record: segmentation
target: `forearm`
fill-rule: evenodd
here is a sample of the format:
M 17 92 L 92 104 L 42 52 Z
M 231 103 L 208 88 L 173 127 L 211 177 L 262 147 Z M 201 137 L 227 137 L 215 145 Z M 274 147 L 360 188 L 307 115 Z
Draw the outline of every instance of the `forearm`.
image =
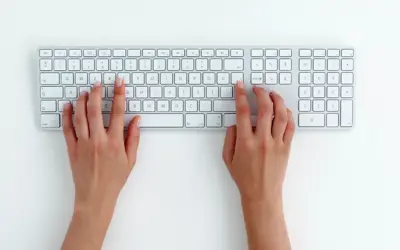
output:
M 78 249 L 83 250 L 101 250 L 105 236 L 113 215 L 115 205 L 115 201 L 109 201 L 102 204 L 79 206 L 75 205 L 74 213 L 66 236 L 61 250 L 74 250 Z
M 246 201 L 242 200 L 243 209 L 249 246 L 249 250 L 290 250 L 291 248 L 289 238 L 287 232 L 283 211 L 282 201 L 280 199 L 274 202 L 268 201 L 257 202 L 251 201 Z

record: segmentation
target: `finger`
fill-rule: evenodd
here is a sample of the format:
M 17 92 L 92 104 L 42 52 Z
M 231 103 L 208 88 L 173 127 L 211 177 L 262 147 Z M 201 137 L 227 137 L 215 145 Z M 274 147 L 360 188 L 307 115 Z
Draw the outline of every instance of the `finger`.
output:
M 75 149 L 74 148 L 77 140 L 74 127 L 73 128 L 72 113 L 72 106 L 70 103 L 66 103 L 63 108 L 62 119 L 62 126 L 64 135 L 68 150 L 70 152 Z
M 285 144 L 291 144 L 294 134 L 295 129 L 295 125 L 293 116 L 291 110 L 287 109 L 287 114 L 288 120 L 283 140 Z
M 272 128 L 272 135 L 274 139 L 283 140 L 283 138 L 286 128 L 288 119 L 288 115 L 286 106 L 285 106 L 283 98 L 276 92 L 272 91 L 270 95 L 271 98 L 273 103 L 274 112 L 274 116 Z
M 263 138 L 265 138 L 271 136 L 271 128 L 273 112 L 273 104 L 266 90 L 262 88 L 258 87 L 254 87 L 253 90 L 256 96 L 257 108 L 258 112 L 257 115 L 257 124 L 256 133 Z
M 125 143 L 126 152 L 128 159 L 128 161 L 132 167 L 136 162 L 137 153 L 140 139 L 140 116 L 135 116 L 131 121 L 129 125 L 128 130 L 127 137 Z
M 112 108 L 110 123 L 108 131 L 111 135 L 117 135 L 123 137 L 124 125 L 125 101 L 125 88 L 123 79 L 122 79 L 118 77 L 115 82 L 114 89 L 114 94 Z
M 223 159 L 227 167 L 230 168 L 233 159 L 235 146 L 236 144 L 236 126 L 232 126 L 227 129 L 224 143 L 223 150 L 223 155 L 222 153 Z
M 251 120 L 250 107 L 247 99 L 245 87 L 242 81 L 238 81 L 235 87 L 235 98 L 236 112 L 236 116 L 237 136 L 240 138 L 248 138 L 248 137 L 253 135 L 252 130 Z
M 86 139 L 89 137 L 89 133 L 87 117 L 87 105 L 88 93 L 86 92 L 81 93 L 81 94 L 77 100 L 75 116 L 75 131 L 78 139 Z
M 90 136 L 98 136 L 104 133 L 105 133 L 101 108 L 102 88 L 99 82 L 97 82 L 93 87 L 92 92 L 90 93 L 88 102 L 87 107 L 87 113 L 88 121 L 90 132 Z

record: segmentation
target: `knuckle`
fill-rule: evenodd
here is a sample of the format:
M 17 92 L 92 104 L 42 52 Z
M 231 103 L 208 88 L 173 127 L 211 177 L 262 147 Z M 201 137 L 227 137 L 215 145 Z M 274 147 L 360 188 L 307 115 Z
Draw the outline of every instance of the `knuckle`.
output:
M 237 110 L 236 111 L 239 116 L 249 115 L 250 113 L 250 109 L 249 105 L 244 104 L 240 104 L 237 106 Z

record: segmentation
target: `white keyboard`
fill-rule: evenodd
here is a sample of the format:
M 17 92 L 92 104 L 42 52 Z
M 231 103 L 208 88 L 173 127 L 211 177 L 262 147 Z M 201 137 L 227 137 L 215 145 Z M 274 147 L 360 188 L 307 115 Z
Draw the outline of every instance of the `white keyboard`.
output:
M 142 116 L 141 127 L 156 128 L 173 128 L 222 129 L 235 124 L 235 110 L 233 85 L 239 80 L 243 80 L 248 90 L 252 113 L 256 114 L 256 107 L 251 88 L 255 85 L 262 86 L 269 90 L 274 90 L 282 95 L 288 108 L 292 110 L 298 128 L 311 129 L 347 129 L 353 127 L 354 69 L 354 52 L 353 48 L 325 47 L 312 48 L 308 47 L 281 47 L 277 46 L 237 47 L 144 47 L 54 47 L 38 48 L 38 67 L 39 71 L 41 127 L 45 129 L 61 129 L 61 116 L 63 105 L 70 101 L 74 106 L 80 91 L 90 91 L 92 84 L 100 80 L 103 84 L 103 102 L 102 107 L 105 126 L 108 126 L 112 102 L 114 81 L 117 75 L 125 80 L 126 88 L 126 125 L 136 113 Z

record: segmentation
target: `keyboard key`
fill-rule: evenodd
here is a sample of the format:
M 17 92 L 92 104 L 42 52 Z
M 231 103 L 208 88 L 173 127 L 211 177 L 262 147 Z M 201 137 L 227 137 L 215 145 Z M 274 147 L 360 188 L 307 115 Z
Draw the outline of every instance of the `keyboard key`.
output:
M 128 71 L 133 71 L 137 69 L 137 63 L 136 59 L 125 59 L 125 70 Z
M 212 84 L 216 83 L 215 82 L 215 74 L 213 73 L 203 73 L 203 81 L 205 85 Z
M 340 70 L 340 66 L 339 63 L 340 65 L 339 59 L 328 59 L 328 70 L 331 71 L 336 71 Z
M 126 52 L 125 49 L 114 49 L 113 52 L 113 56 L 116 57 L 124 57 L 126 56 Z
M 111 112 L 112 110 L 112 101 L 107 100 L 103 100 L 102 103 L 102 112 Z
M 243 69 L 243 60 L 241 59 L 225 59 L 224 62 L 224 69 L 227 71 L 242 71 Z
M 91 91 L 91 87 L 79 87 L 79 93 L 80 95 L 85 92 L 88 93 L 92 92 Z
M 269 71 L 276 71 L 278 68 L 277 63 L 277 59 L 266 59 L 265 63 L 266 65 L 266 70 Z
M 95 57 L 97 53 L 96 54 L 96 50 L 92 49 L 87 49 L 83 51 L 84 58 L 85 57 Z
M 95 69 L 95 63 L 94 59 L 86 59 L 82 60 L 82 70 L 87 71 L 94 71 Z
M 151 63 L 151 59 L 139 59 L 139 70 L 144 71 L 149 71 L 152 69 L 151 65 L 152 67 Z
M 278 55 L 278 51 L 275 49 L 266 49 L 265 53 L 266 57 L 277 57 Z
M 251 59 L 251 70 L 254 71 L 262 71 L 264 68 L 263 63 L 263 59 Z
M 313 87 L 313 97 L 316 98 L 321 98 L 325 97 L 325 88 L 323 87 Z
M 44 112 L 55 112 L 56 110 L 56 101 L 41 101 L 41 111 Z
M 298 121 L 299 123 L 299 127 L 324 127 L 325 125 L 325 119 L 324 114 L 308 113 L 301 113 L 300 112 Z
M 338 112 L 339 110 L 339 100 L 327 100 L 327 111 L 330 112 Z
M 353 77 L 354 79 L 353 73 L 342 73 L 341 77 L 342 79 L 342 84 L 353 84 L 354 80 Z
M 339 73 L 328 73 L 327 80 L 328 84 L 339 84 Z
M 128 98 L 132 98 L 134 97 L 133 88 L 134 87 L 125 87 L 125 97 Z
M 183 127 L 183 114 L 140 114 L 141 119 L 140 123 L 140 127 L 143 128 L 178 128 Z M 125 126 L 127 127 L 132 119 L 137 115 L 133 114 L 125 114 Z
M 114 71 L 121 71 L 123 68 L 123 60 L 121 59 L 111 59 L 111 70 Z
M 78 85 L 84 85 L 88 84 L 88 78 L 87 73 L 76 73 L 75 78 L 75 83 Z
M 183 101 L 181 100 L 173 100 L 171 103 L 171 108 L 172 112 L 182 112 L 183 110 Z
M 203 112 L 211 112 L 211 101 L 209 100 L 200 100 L 199 105 L 200 107 L 200 111 Z
M 128 102 L 128 110 L 131 112 L 140 112 L 141 110 L 141 104 L 139 100 L 133 100 L 132 102 L 132 100 Z
M 217 84 L 229 84 L 229 73 L 218 73 L 217 76 Z
M 214 55 L 214 51 L 211 49 L 203 49 L 202 52 L 202 57 L 213 57 Z
M 235 101 L 233 100 L 215 100 L 213 103 L 214 111 L 219 112 L 234 112 L 236 110 L 235 107 Z
M 313 52 L 314 57 L 325 57 L 326 53 L 327 52 L 323 49 L 314 49 Z
M 43 49 L 39 51 L 39 56 L 42 57 L 52 57 L 52 50 L 50 49 Z
M 146 87 L 137 87 L 136 86 L 135 91 L 136 98 L 147 98 L 148 96 L 148 88 Z
M 302 57 L 311 57 L 312 53 L 311 49 L 300 49 L 299 52 L 299 56 Z
M 186 100 L 185 103 L 185 111 L 190 112 L 196 112 L 197 110 L 197 101 L 193 100 Z
M 69 57 L 81 57 L 82 55 L 82 51 L 77 49 L 71 49 L 73 50 L 69 50 Z
M 301 112 L 307 112 L 311 111 L 311 101 L 309 100 L 299 100 L 298 109 Z
M 200 56 L 200 52 L 199 49 L 188 49 L 187 52 L 187 56 L 190 57 L 196 57 Z
M 227 49 L 218 49 L 216 55 L 217 53 L 217 57 L 228 57 L 229 55 L 229 50 Z
M 63 88 L 61 87 L 41 87 L 41 98 L 44 98 L 49 99 L 47 98 L 59 99 L 63 97 Z
M 172 56 L 175 57 L 184 57 L 185 55 L 185 51 L 182 49 L 176 49 L 172 50 Z
M 220 91 L 221 93 L 221 98 L 233 98 L 233 87 L 221 87 Z
M 115 82 L 116 78 L 115 73 L 105 73 L 104 76 L 104 84 L 107 85 L 113 85 Z
M 155 110 L 155 104 L 154 100 L 144 100 L 143 103 L 143 111 L 146 112 L 154 112 Z
M 143 84 L 144 84 L 144 73 L 132 73 L 132 84 L 136 85 Z
M 199 73 L 189 73 L 189 84 L 200 84 L 201 80 L 201 74 Z
M 43 71 L 51 71 L 52 69 L 52 60 L 50 59 L 41 59 L 40 62 L 40 70 Z
M 311 73 L 299 73 L 299 84 L 310 84 L 311 82 Z
M 196 70 L 200 71 L 204 71 L 208 70 L 208 63 L 207 59 L 196 59 Z
M 161 49 L 157 50 L 157 56 L 160 57 L 169 57 L 170 55 L 170 50 L 168 49 Z
M 187 84 L 187 74 L 185 73 L 175 73 L 175 84 L 180 85 Z
M 342 52 L 342 57 L 353 57 L 354 55 L 354 50 L 350 49 L 343 49 Z
M 317 112 L 321 112 L 325 111 L 325 100 L 313 100 L 313 111 Z
M 329 49 L 328 52 L 328 57 L 339 57 L 340 55 L 340 50 L 338 49 Z
M 57 49 L 59 50 L 54 50 L 54 56 L 57 57 L 66 57 L 67 55 L 67 50 L 63 49 Z
M 110 57 L 111 55 L 111 50 L 109 49 L 100 49 L 98 52 L 98 56 L 101 57 Z
M 153 49 L 144 49 L 142 52 L 143 57 L 155 57 L 155 50 Z
M 150 87 L 150 98 L 161 98 L 162 96 L 162 88 L 160 87 Z
M 340 121 L 341 119 L 341 127 L 351 127 L 353 124 L 353 101 L 351 100 L 341 100 L 341 104 L 340 108 L 341 116 Z
M 90 72 L 89 77 L 90 84 L 93 84 L 97 82 L 102 82 L 102 80 L 101 73 L 91 73 Z
M 352 71 L 354 68 L 354 64 L 353 66 L 354 62 L 353 59 L 342 59 L 342 70 L 345 71 Z
M 205 97 L 204 88 L 205 87 L 193 87 L 193 97 L 196 98 L 203 98 Z
M 239 80 L 243 81 L 244 78 L 243 73 L 239 73 L 235 72 L 236 73 L 232 73 L 231 76 L 231 82 L 232 84 L 236 84 Z
M 231 52 L 231 56 L 234 57 L 243 57 L 244 53 L 245 52 L 241 49 L 232 49 Z
M 68 103 L 72 103 L 69 101 L 58 101 L 58 108 L 59 112 L 63 112 L 64 108 L 64 106 Z
M 310 71 L 311 69 L 311 59 L 300 59 L 299 62 L 299 70 L 302 71 Z
M 77 87 L 65 87 L 65 96 L 66 98 L 70 98 L 72 99 L 77 98 Z
M 314 73 L 313 76 L 313 83 L 316 85 L 321 85 L 325 84 L 325 73 Z
M 176 98 L 176 87 L 165 87 L 164 90 L 164 97 L 167 98 Z
M 169 102 L 166 100 L 161 100 L 157 101 L 157 111 L 160 112 L 168 112 L 169 110 Z
M 251 52 L 251 56 L 254 57 L 262 57 L 263 55 L 263 50 L 261 49 L 252 49 Z
M 325 59 L 314 59 L 313 62 L 314 66 L 314 70 L 317 71 L 324 71 L 326 68 L 326 63 Z
M 341 97 L 344 98 L 349 98 L 353 97 L 353 87 L 341 87 Z
M 311 87 L 299 87 L 299 97 L 302 98 L 310 98 L 311 96 Z
M 167 65 L 167 67 L 169 71 L 175 71 L 179 70 L 180 66 L 179 68 L 179 59 L 168 59 L 167 62 L 168 67 Z
M 192 59 L 182 59 L 182 70 L 187 71 L 193 71 L 194 69 L 194 60 Z
M 59 73 L 40 73 L 40 84 L 43 85 L 56 85 L 60 84 Z
M 42 114 L 41 117 L 41 127 L 44 128 L 59 128 L 60 126 L 60 118 L 59 114 Z
M 191 91 L 190 87 L 179 87 L 178 90 L 178 97 L 181 98 L 190 98 Z
M 161 81 L 160 79 L 161 84 L 172 84 L 172 73 L 161 73 L 160 77 Z
M 207 87 L 206 90 L 207 98 L 218 98 L 219 96 L 219 88 L 217 87 Z
M 141 53 L 142 52 L 138 49 L 131 49 L 129 50 L 128 51 L 128 57 L 140 57 Z
M 280 73 L 279 76 L 279 83 L 283 85 L 287 85 L 292 83 L 292 80 L 291 73 Z
M 263 73 L 251 73 L 251 84 L 255 85 L 262 84 L 263 84 Z
M 222 70 L 222 59 L 211 59 L 210 62 L 210 70 L 214 71 L 218 71 Z
M 280 66 L 279 69 L 283 71 L 290 71 L 292 69 L 291 64 L 291 59 L 280 59 L 279 62 L 280 62 Z
M 66 60 L 64 59 L 55 59 L 54 62 L 54 70 L 57 71 L 62 71 L 66 70 Z
M 108 71 L 109 69 L 109 63 L 108 59 L 97 59 L 96 62 L 96 69 L 99 71 Z
M 206 126 L 205 125 L 205 119 L 204 114 L 186 114 L 185 119 L 185 126 L 189 128 L 202 127 Z
M 330 98 L 338 98 L 339 96 L 339 87 L 327 87 L 327 97 Z
M 278 80 L 277 82 L 277 73 L 267 73 L 266 72 L 265 77 L 266 81 L 265 79 L 266 84 L 271 84 L 269 85 L 273 84 L 271 85 L 277 84 Z
M 282 57 L 291 57 L 292 55 L 292 51 L 289 49 L 280 49 L 279 52 L 279 56 Z
M 146 82 L 148 85 L 152 85 L 157 84 L 159 83 L 158 74 L 159 73 L 147 73 L 146 76 Z
M 128 73 L 118 73 L 118 77 L 122 79 L 123 79 L 125 85 L 129 85 L 130 83 L 130 74 Z
M 338 127 L 339 125 L 339 114 L 327 114 L 327 127 Z
M 222 126 L 222 115 L 220 114 L 207 114 L 206 119 L 207 120 L 206 125 L 207 127 L 211 127 L 218 128 Z

